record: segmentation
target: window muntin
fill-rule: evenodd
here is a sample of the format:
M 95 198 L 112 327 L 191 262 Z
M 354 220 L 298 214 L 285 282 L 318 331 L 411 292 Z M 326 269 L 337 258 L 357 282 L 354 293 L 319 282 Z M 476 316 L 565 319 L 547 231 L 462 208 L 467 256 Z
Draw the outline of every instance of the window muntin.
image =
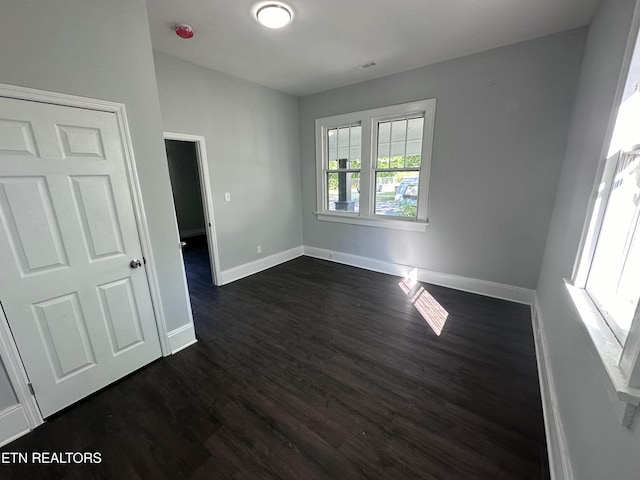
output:
M 435 98 L 398 105 L 316 119 L 317 216 L 320 220 L 423 231 L 427 221 L 427 196 L 435 107 Z
M 619 154 L 614 175 L 610 179 L 610 188 L 606 204 L 585 287 L 587 292 L 598 308 L 620 343 L 624 344 L 635 315 L 640 295 L 640 230 L 639 226 L 640 202 L 640 151 Z

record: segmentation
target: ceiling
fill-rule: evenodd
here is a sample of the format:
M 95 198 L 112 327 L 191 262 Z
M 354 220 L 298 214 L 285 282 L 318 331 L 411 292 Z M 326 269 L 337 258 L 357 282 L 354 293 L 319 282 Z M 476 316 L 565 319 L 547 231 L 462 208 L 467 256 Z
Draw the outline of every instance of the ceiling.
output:
M 600 0 L 286 0 L 295 12 L 292 24 L 278 30 L 267 29 L 258 24 L 251 12 L 256 0 L 147 0 L 152 42 L 154 50 L 294 95 L 300 96 L 387 75 L 588 24 Z M 188 23 L 194 28 L 195 36 L 188 40 L 181 39 L 172 31 L 175 23 Z M 378 64 L 366 69 L 356 67 L 372 61 Z

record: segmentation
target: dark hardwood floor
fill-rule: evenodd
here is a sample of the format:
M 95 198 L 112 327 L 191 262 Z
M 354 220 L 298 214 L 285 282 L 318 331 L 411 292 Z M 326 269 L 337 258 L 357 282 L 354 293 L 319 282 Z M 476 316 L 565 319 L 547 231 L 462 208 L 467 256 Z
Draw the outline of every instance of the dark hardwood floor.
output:
M 399 287 L 400 278 L 303 257 L 220 288 L 212 287 L 204 245 L 191 238 L 185 254 L 198 343 L 173 356 L 158 361 L 54 417 L 32 433 L 3 448 L 2 452 L 101 452 L 102 463 L 95 465 L 0 465 L 1 479 L 183 479 L 549 479 L 541 406 L 529 307 L 430 285 L 421 285 L 449 314 L 440 337 L 435 334 L 411 300 L 420 285 L 416 285 L 408 295 Z M 434 301 L 424 296 L 415 304 L 428 306 Z

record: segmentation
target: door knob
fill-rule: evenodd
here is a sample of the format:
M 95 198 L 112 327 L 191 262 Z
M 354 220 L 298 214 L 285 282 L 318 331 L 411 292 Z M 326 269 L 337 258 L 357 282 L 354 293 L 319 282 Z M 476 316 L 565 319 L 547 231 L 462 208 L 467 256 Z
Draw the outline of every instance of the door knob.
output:
M 182 250 L 185 246 L 186 248 L 187 243 L 185 241 L 181 241 L 180 243 L 180 247 Z
M 142 266 L 142 262 L 138 259 L 132 259 L 130 263 L 130 267 L 136 269 L 134 268 L 139 268 Z

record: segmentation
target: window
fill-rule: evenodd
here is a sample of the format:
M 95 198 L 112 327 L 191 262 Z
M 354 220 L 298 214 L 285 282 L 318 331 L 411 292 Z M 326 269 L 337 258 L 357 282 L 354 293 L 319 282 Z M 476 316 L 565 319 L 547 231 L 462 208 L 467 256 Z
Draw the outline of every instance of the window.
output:
M 316 119 L 317 213 L 319 220 L 334 221 L 392 228 L 424 231 L 427 224 L 427 193 L 435 108 L 435 99 L 421 101 L 324 118 Z
M 640 66 L 640 38 L 639 43 L 630 57 L 626 79 L 622 77 L 618 93 L 620 100 L 619 107 L 610 128 L 611 135 L 608 150 L 604 150 L 600 173 L 591 198 L 591 214 L 585 227 L 581 248 L 572 279 L 565 282 L 595 353 L 606 373 L 607 386 L 616 411 L 622 425 L 630 425 L 640 400 L 640 219 Z
M 565 283 L 588 335 L 609 379 L 608 384 L 612 390 L 611 397 L 621 401 L 622 409 L 615 405 L 621 424 L 626 426 L 630 425 L 640 399 L 640 310 L 638 306 L 640 295 L 640 235 L 639 215 L 640 211 L 640 148 L 619 151 L 611 155 L 604 165 L 604 172 L 598 185 L 590 221 L 586 230 L 581 254 L 572 280 Z
M 612 174 L 604 177 L 603 192 L 607 196 L 598 236 L 586 282 L 586 290 L 621 345 L 625 343 L 633 319 L 636 312 L 640 293 L 640 230 L 637 225 L 640 211 L 640 149 L 629 152 L 621 152 L 614 156 Z

